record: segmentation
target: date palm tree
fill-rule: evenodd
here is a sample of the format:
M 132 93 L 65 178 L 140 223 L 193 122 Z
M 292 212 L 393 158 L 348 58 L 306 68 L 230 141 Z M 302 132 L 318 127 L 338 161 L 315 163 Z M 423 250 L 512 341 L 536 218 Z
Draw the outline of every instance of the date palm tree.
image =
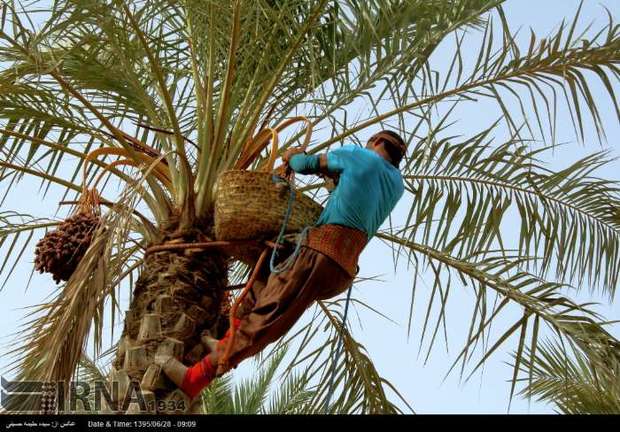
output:
M 306 115 L 315 131 L 330 130 L 307 149 L 312 154 L 346 142 L 361 143 L 360 136 L 372 128 L 389 127 L 400 132 L 409 144 L 404 171 L 408 212 L 376 236 L 393 247 L 395 259 L 404 258 L 416 267 L 416 279 L 433 277 L 429 308 L 440 307 L 436 323 L 427 315 L 422 333 L 433 345 L 445 320 L 445 306 L 455 277 L 469 285 L 475 302 L 466 342 L 453 363 L 462 375 L 474 352 L 484 349 L 471 368 L 472 374 L 513 335 L 518 335 L 511 398 L 519 381 L 526 350 L 535 356 L 540 333 L 546 330 L 561 340 L 614 340 L 590 304 L 579 304 L 566 295 L 566 286 L 591 286 L 613 296 L 620 271 L 620 197 L 617 183 L 598 178 L 591 172 L 607 162 L 606 154 L 595 153 L 558 172 L 548 168 L 538 158 L 554 146 L 559 114 L 566 109 L 580 138 L 589 120 L 604 137 L 600 106 L 611 104 L 620 113 L 615 95 L 620 57 L 620 36 L 613 18 L 596 32 L 580 30 L 578 16 L 543 39 L 534 34 L 524 40 L 511 31 L 500 0 L 229 0 L 147 0 L 61 0 L 21 4 L 5 0 L 0 7 L 0 179 L 7 188 L 17 188 L 21 180 L 38 177 L 46 190 L 60 190 L 63 203 L 75 203 L 96 188 L 106 210 L 78 267 L 50 301 L 36 307 L 14 350 L 18 377 L 52 382 L 70 380 L 89 339 L 98 354 L 103 348 L 103 332 L 115 323 L 122 293 L 132 293 L 113 363 L 112 380 L 124 388 L 149 376 L 153 385 L 149 396 L 155 401 L 187 401 L 171 382 L 158 378 L 154 357 L 158 349 L 176 353 L 188 362 L 202 354 L 200 335 L 205 328 L 220 334 L 226 323 L 221 306 L 230 286 L 243 280 L 248 270 L 219 249 L 188 248 L 145 254 L 145 250 L 161 244 L 206 242 L 213 239 L 214 186 L 219 174 L 240 164 L 256 169 L 271 155 L 264 149 L 264 130 L 294 116 Z M 378 374 L 364 350 L 339 323 L 343 301 L 319 302 L 315 319 L 285 340 L 300 345 L 291 365 L 304 364 L 317 386 L 313 403 L 320 407 L 331 397 L 331 371 L 337 388 L 330 412 L 398 412 L 397 403 L 386 396 L 390 384 Z M 32 241 L 59 222 L 5 210 L 0 240 L 7 248 L 0 272 L 10 273 Z M 462 138 L 451 121 L 452 108 L 485 99 L 497 102 L 499 120 L 476 134 Z M 522 308 L 521 317 L 495 340 L 488 340 L 490 326 L 510 304 Z M 432 55 L 443 41 L 456 40 L 446 66 L 435 66 Z M 325 183 L 311 181 L 301 189 L 319 201 L 325 198 Z M 278 151 L 300 144 L 305 129 L 288 132 Z M 505 226 L 510 215 L 519 219 L 518 239 L 510 239 Z M 462 44 L 473 33 L 480 41 L 476 49 Z M 592 86 L 604 87 L 607 99 L 594 98 Z M 494 138 L 500 127 L 509 131 L 506 141 Z M 343 356 L 331 356 L 342 336 Z M 592 349 L 586 342 L 578 347 L 587 358 Z M 538 132 L 545 140 L 545 147 L 531 141 Z M 44 11 L 41 25 L 31 22 Z M 358 119 L 349 114 L 362 106 Z M 332 330 L 325 337 L 321 325 Z

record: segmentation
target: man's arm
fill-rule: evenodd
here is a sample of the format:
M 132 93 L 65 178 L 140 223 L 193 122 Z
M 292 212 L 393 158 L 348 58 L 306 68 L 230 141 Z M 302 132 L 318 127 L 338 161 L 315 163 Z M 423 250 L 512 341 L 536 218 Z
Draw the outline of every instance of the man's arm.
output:
M 351 146 L 344 146 L 319 155 L 308 155 L 298 148 L 288 150 L 284 153 L 283 158 L 284 162 L 287 163 L 292 170 L 301 174 L 316 174 L 333 179 L 337 182 L 341 174 L 354 163 L 354 153 L 357 147 Z
M 299 153 L 290 157 L 288 163 L 290 168 L 294 171 L 301 174 L 329 174 L 327 166 L 327 158 L 326 154 L 313 155 L 299 154 Z

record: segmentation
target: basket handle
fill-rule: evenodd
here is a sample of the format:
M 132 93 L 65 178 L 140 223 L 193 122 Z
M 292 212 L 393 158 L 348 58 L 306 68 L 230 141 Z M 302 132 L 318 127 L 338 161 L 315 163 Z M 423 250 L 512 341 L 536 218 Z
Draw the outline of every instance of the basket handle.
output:
M 270 128 L 264 128 L 256 134 L 253 138 L 249 139 L 244 148 L 234 169 L 246 169 L 258 154 L 268 145 L 270 136 L 272 143 L 272 154 L 276 154 L 277 150 L 278 140 L 277 130 Z
M 271 141 L 272 145 L 269 159 L 266 163 L 266 169 L 258 169 L 264 171 L 273 171 L 277 154 L 278 147 L 279 143 L 279 138 L 277 129 L 265 128 L 271 132 Z
M 279 132 L 291 125 L 298 122 L 302 121 L 306 123 L 306 131 L 303 144 L 300 148 L 305 151 L 310 142 L 313 130 L 313 126 L 311 121 L 307 117 L 303 116 L 297 116 L 288 119 L 279 124 L 275 129 Z M 275 158 L 270 166 L 271 171 L 276 171 L 283 172 L 283 165 L 281 165 L 277 168 L 274 169 Z M 294 178 L 294 173 L 291 172 L 289 175 L 283 175 L 290 178 L 288 179 L 292 182 Z
M 287 127 L 294 123 L 302 121 L 306 122 L 306 131 L 305 135 L 304 142 L 301 147 L 304 151 L 309 144 L 312 135 L 313 129 L 312 123 L 307 117 L 303 116 L 297 116 L 286 120 L 276 127 L 276 131 L 280 132 Z
M 277 152 L 279 143 L 278 134 L 287 127 L 295 123 L 302 121 L 307 124 L 305 138 L 301 147 L 304 151 L 309 144 L 312 134 L 312 123 L 306 116 L 298 116 L 287 119 L 274 128 L 265 128 L 261 130 L 252 138 L 248 142 L 244 147 L 238 162 L 235 167 L 237 169 L 246 169 L 254 158 L 268 145 L 270 140 L 272 145 L 270 155 L 268 160 L 257 169 L 260 171 L 265 171 L 270 172 L 274 171 L 275 161 L 277 157 Z

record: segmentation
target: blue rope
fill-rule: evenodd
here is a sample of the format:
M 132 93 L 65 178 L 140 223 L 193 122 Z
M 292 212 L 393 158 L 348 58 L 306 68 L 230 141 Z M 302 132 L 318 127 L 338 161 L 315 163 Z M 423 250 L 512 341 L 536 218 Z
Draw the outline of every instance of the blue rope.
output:
M 272 175 L 272 179 L 274 183 L 284 183 L 288 185 L 290 192 L 287 208 L 283 222 L 270 259 L 270 271 L 277 274 L 288 270 L 292 265 L 299 253 L 310 226 L 305 227 L 302 231 L 297 240 L 294 252 L 282 263 L 278 266 L 275 265 L 278 247 L 283 241 L 286 230 L 293 208 L 295 197 L 295 192 L 291 185 L 284 179 L 276 175 Z M 334 382 L 336 371 L 335 363 L 330 379 L 329 388 L 324 408 L 326 413 L 335 389 Z M 352 288 L 352 283 L 347 290 L 347 294 L 344 313 L 341 328 L 343 333 L 346 329 L 346 324 Z M 335 357 L 337 359 L 340 355 L 344 338 L 342 334 L 339 339 Z
M 283 242 L 284 237 L 293 209 L 295 198 L 295 191 L 291 185 L 284 179 L 274 174 L 271 179 L 276 183 L 283 183 L 288 185 L 290 191 L 286 213 L 280 231 L 270 258 L 270 271 L 276 274 L 284 272 L 290 268 L 299 254 L 302 245 L 307 235 L 307 233 L 310 227 L 308 226 L 303 229 L 297 240 L 295 250 L 284 262 L 279 265 L 275 264 L 278 252 L 278 248 Z
M 352 283 L 347 290 L 347 294 L 343 318 L 341 326 L 341 330 L 342 334 L 340 335 L 336 352 L 334 358 L 337 359 L 340 355 L 341 350 L 344 338 L 344 332 L 346 329 L 347 318 L 351 295 L 352 287 Z M 324 408 L 325 413 L 327 413 L 335 388 L 334 381 L 336 373 L 336 366 L 334 363 L 331 375 L 330 380 L 329 388 L 325 403 Z

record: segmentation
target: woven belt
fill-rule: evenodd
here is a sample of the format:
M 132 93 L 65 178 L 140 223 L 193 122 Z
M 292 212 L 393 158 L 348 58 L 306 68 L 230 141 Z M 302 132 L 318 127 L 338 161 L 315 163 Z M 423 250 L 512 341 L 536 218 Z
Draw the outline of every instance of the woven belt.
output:
M 356 276 L 358 259 L 368 240 L 366 233 L 360 230 L 335 224 L 326 224 L 309 230 L 306 245 L 308 247 L 322 253 L 332 259 L 338 264 L 352 277 Z

